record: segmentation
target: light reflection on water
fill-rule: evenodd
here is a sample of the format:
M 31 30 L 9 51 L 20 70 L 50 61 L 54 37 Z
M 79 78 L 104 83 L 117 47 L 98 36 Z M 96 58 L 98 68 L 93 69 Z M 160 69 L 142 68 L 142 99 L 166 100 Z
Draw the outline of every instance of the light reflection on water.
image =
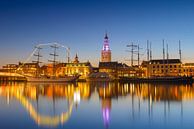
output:
M 192 85 L 174 84 L 169 85 L 167 84 L 148 84 L 110 83 L 106 82 L 92 83 L 80 82 L 78 83 L 55 84 L 51 83 L 46 84 L 32 83 L 1 83 L 0 90 L 0 128 L 42 128 L 70 128 L 74 129 L 85 128 L 108 128 L 112 129 L 123 128 L 170 128 L 186 128 L 194 127 L 194 88 Z

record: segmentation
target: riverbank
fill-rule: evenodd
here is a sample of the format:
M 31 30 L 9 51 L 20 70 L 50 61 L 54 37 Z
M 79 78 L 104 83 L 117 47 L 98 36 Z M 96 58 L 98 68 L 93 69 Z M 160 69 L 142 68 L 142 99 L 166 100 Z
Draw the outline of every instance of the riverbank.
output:
M 193 83 L 194 81 L 192 77 L 159 77 L 143 78 L 132 78 L 126 77 L 122 77 L 118 79 L 120 80 L 118 81 L 123 82 L 133 82 L 148 83 Z

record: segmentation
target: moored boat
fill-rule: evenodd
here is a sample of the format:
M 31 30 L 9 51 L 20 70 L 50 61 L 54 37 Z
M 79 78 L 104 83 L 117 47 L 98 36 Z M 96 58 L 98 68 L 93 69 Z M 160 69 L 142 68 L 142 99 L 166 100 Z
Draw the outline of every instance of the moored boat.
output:
M 112 79 L 111 78 L 107 73 L 103 72 L 99 72 L 97 73 L 91 73 L 86 80 L 87 81 L 101 82 L 112 81 L 114 80 Z
M 65 76 L 63 77 L 25 77 L 27 78 L 27 82 L 56 82 L 54 83 L 59 82 L 72 82 L 76 81 L 79 77 L 80 76 Z

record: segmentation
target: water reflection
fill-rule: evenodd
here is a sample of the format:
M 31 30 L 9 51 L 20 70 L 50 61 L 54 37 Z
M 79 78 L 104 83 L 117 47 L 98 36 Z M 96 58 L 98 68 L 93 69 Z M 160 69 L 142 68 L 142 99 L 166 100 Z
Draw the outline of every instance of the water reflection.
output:
M 124 98 L 127 102 L 131 102 L 131 116 L 133 120 L 135 117 L 140 115 L 141 109 L 145 110 L 145 107 L 140 106 L 143 105 L 145 106 L 143 102 L 146 101 L 147 103 L 147 109 L 148 117 L 150 120 L 153 116 L 154 104 L 158 103 L 163 104 L 164 116 L 165 120 L 169 111 L 170 112 L 170 102 L 176 102 L 180 103 L 181 112 L 181 118 L 183 115 L 183 106 L 182 101 L 186 100 L 190 100 L 194 99 L 194 87 L 191 85 L 182 85 L 152 84 L 141 84 L 119 83 L 106 83 L 108 82 L 100 83 L 89 83 L 81 82 L 79 83 L 55 84 L 51 83 L 46 84 L 30 83 L 2 83 L 0 87 L 0 96 L 5 98 L 8 105 L 10 104 L 10 99 L 16 99 L 25 109 L 29 114 L 32 119 L 40 126 L 53 127 L 60 125 L 64 125 L 70 118 L 72 114 L 74 107 L 79 108 L 79 104 L 84 100 L 86 101 L 90 101 L 92 94 L 96 94 L 99 96 L 101 104 L 102 119 L 104 123 L 104 127 L 109 128 L 109 124 L 111 123 L 111 118 L 112 100 L 119 100 Z M 47 102 L 52 103 L 52 109 L 54 113 L 46 112 L 47 114 L 41 113 L 40 104 Z M 57 100 L 62 100 L 65 104 L 64 110 L 60 111 L 56 111 L 56 105 L 61 103 L 56 104 Z M 43 108 L 49 108 L 48 106 Z

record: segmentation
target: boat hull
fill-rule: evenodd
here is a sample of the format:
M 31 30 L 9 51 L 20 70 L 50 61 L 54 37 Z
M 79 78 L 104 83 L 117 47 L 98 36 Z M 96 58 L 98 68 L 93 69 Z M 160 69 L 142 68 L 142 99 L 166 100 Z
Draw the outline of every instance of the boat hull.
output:
M 54 83 L 59 82 L 72 82 L 76 81 L 79 77 L 75 76 L 69 76 L 71 77 L 57 78 L 43 78 L 29 77 L 25 77 L 27 78 L 27 82 L 56 82 Z

